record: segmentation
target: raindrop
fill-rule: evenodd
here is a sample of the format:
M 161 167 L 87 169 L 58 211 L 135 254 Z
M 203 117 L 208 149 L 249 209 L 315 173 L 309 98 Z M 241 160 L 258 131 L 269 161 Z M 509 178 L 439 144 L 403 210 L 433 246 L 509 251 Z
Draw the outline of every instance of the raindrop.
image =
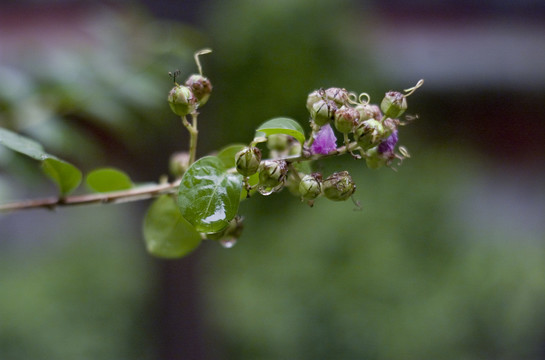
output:
M 221 246 L 227 249 L 231 248 L 236 245 L 237 239 L 233 237 L 230 237 L 222 239 L 218 242 L 222 245 Z
M 260 194 L 266 196 L 270 195 L 274 192 L 274 188 L 268 187 L 259 186 L 257 189 Z

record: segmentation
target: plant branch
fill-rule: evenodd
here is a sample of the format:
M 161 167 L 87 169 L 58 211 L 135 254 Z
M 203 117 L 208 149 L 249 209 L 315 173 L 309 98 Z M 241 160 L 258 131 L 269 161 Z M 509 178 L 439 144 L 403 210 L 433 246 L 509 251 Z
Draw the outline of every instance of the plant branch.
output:
M 7 212 L 32 209 L 37 208 L 46 208 L 52 210 L 60 206 L 69 206 L 95 204 L 100 204 L 119 203 L 144 200 L 156 197 L 165 194 L 173 193 L 175 189 L 179 186 L 180 180 L 171 183 L 157 184 L 139 187 L 127 190 L 107 193 L 90 194 L 71 196 L 62 198 L 52 197 L 28 200 L 4 204 L 0 205 L 0 212 Z
M 174 193 L 176 188 L 180 185 L 181 179 L 170 183 L 156 184 L 134 188 L 128 190 L 105 193 L 97 193 L 71 196 L 62 198 L 56 197 L 50 197 L 20 201 L 4 204 L 0 204 L 0 212 L 8 212 L 40 208 L 44 208 L 52 210 L 58 207 L 95 204 L 111 204 L 144 200 L 153 198 L 161 195 Z M 275 160 L 286 160 L 289 164 L 297 162 L 316 160 L 329 157 L 342 155 L 355 150 L 359 147 L 355 141 L 346 145 L 340 147 L 326 155 L 316 154 L 309 157 L 304 155 L 290 156 L 274 159 Z M 190 132 L 192 141 L 190 147 L 190 151 L 193 155 L 193 163 L 196 151 L 196 139 L 197 135 L 196 126 L 196 114 L 193 117 L 193 125 L 183 118 L 184 123 Z M 227 171 L 235 173 L 237 169 L 233 168 Z

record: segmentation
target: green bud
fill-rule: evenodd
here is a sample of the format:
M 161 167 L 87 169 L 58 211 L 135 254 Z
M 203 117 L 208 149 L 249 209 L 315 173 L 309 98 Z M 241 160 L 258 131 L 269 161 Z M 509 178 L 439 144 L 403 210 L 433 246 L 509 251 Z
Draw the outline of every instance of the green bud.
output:
M 376 105 L 364 104 L 360 104 L 355 107 L 356 112 L 358 110 L 360 122 L 361 121 L 363 121 L 374 118 L 378 120 L 381 120 L 375 117 L 376 113 Z
M 173 154 L 170 158 L 169 164 L 169 168 L 172 175 L 176 177 L 180 177 L 186 172 L 189 167 L 189 159 L 190 157 L 188 152 L 179 152 Z
M 289 145 L 289 135 L 283 134 L 272 134 L 267 137 L 267 146 L 270 150 L 279 151 L 284 151 L 288 149 Z
M 377 145 L 383 139 L 385 134 L 384 129 L 381 123 L 374 119 L 370 119 L 359 123 L 354 132 L 355 139 L 360 147 L 364 150 L 369 149 Z
M 190 114 L 196 110 L 197 102 L 196 98 L 188 86 L 176 85 L 169 93 L 168 98 L 168 102 L 171 108 L 174 113 L 180 116 L 184 116 Z
M 349 97 L 348 92 L 346 89 L 338 88 L 327 88 L 329 89 L 325 90 L 325 94 L 327 99 L 335 102 L 338 107 L 340 107 L 347 104 L 348 100 Z
M 403 114 L 407 108 L 407 104 L 406 97 L 402 94 L 398 92 L 391 91 L 386 93 L 380 105 L 381 109 L 385 116 L 392 118 L 397 118 Z
M 299 141 L 295 140 L 290 142 L 288 150 L 288 155 L 291 156 L 301 155 L 302 149 L 303 149 L 302 145 Z
M 321 174 L 317 173 L 310 175 L 305 175 L 301 180 L 299 184 L 299 192 L 304 200 L 313 200 L 321 194 L 321 187 L 322 189 L 321 182 L 322 178 Z
M 236 169 L 241 175 L 246 176 L 250 176 L 254 174 L 258 171 L 260 165 L 261 159 L 261 152 L 259 148 L 255 147 L 246 147 L 240 151 L 235 154 L 235 159 Z
M 348 199 L 356 190 L 356 186 L 352 179 L 350 175 L 347 171 L 341 171 L 333 174 L 323 181 L 322 186 L 322 190 L 324 195 L 329 199 L 335 201 L 343 201 Z
M 383 138 L 386 138 L 392 134 L 394 130 L 397 130 L 397 128 L 400 123 L 400 121 L 396 119 L 386 118 L 382 121 L 384 132 Z
M 335 121 L 334 123 L 336 128 L 339 132 L 347 134 L 353 131 L 356 124 L 357 124 L 359 117 L 359 112 L 353 108 L 345 106 L 343 106 L 335 112 Z
M 307 98 L 306 107 L 310 114 L 310 112 L 312 112 L 313 105 L 317 102 L 324 99 L 325 95 L 323 90 L 315 90 L 309 94 Z
M 284 184 L 286 180 L 286 176 L 288 172 L 288 167 L 286 161 L 282 160 L 267 160 L 262 162 L 259 168 L 259 186 L 266 188 L 275 188 Z
M 328 100 L 320 100 L 315 102 L 310 112 L 312 118 L 317 126 L 322 126 L 326 124 L 331 120 L 334 119 L 335 113 L 338 109 L 334 101 Z
M 197 74 L 192 74 L 187 80 L 185 84 L 192 92 L 196 98 L 199 106 L 203 106 L 208 100 L 212 91 L 212 87 L 211 83 L 209 79 L 201 75 Z
M 378 147 L 373 147 L 366 152 L 366 156 L 365 158 L 367 167 L 371 169 L 377 169 L 387 164 L 388 158 L 385 158 L 382 153 L 381 155 L 378 151 Z

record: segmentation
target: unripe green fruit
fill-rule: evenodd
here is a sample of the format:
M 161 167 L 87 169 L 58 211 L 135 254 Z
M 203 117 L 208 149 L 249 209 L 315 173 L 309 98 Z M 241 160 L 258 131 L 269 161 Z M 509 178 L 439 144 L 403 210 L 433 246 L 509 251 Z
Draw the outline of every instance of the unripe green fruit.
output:
M 348 97 L 348 92 L 346 89 L 338 88 L 327 88 L 329 89 L 325 90 L 325 94 L 327 99 L 335 102 L 338 107 L 340 107 L 347 104 L 349 96 Z
M 321 126 L 328 124 L 330 120 L 334 119 L 335 113 L 337 110 L 337 106 L 333 101 L 327 100 L 320 100 L 315 102 L 310 113 L 313 120 L 316 125 Z
M 382 101 L 380 106 L 382 111 L 385 116 L 392 118 L 397 118 L 403 114 L 407 108 L 407 104 L 406 97 L 402 94 L 398 92 L 391 91 L 386 93 Z
M 317 101 L 323 100 L 325 95 L 323 90 L 315 90 L 308 95 L 306 103 L 306 107 L 309 112 L 309 114 L 312 110 L 314 103 L 319 102 Z
M 185 84 L 192 92 L 196 98 L 199 106 L 203 106 L 208 100 L 212 91 L 212 85 L 209 79 L 201 75 L 197 74 L 192 74 L 187 80 Z
M 357 123 L 359 116 L 359 112 L 353 108 L 345 106 L 343 106 L 335 112 L 335 121 L 334 123 L 336 128 L 339 132 L 347 134 L 352 132 Z
M 385 134 L 384 128 L 380 122 L 374 119 L 370 119 L 362 122 L 355 128 L 354 135 L 355 139 L 360 147 L 364 150 L 369 149 L 377 145 L 384 138 Z
M 347 171 L 341 171 L 333 174 L 323 181 L 322 186 L 322 191 L 325 197 L 331 200 L 336 201 L 343 201 L 348 199 L 356 190 L 356 186 L 350 175 Z
M 373 105 L 367 104 L 360 104 L 355 107 L 356 112 L 357 110 L 359 114 L 359 119 L 360 121 L 364 121 L 370 119 L 375 118 L 376 111 L 375 110 L 377 109 L 374 109 Z
M 261 159 L 261 152 L 259 148 L 255 147 L 246 147 L 240 151 L 235 154 L 235 159 L 236 169 L 241 175 L 246 176 L 250 176 L 254 174 L 258 171 L 260 165 Z
M 365 157 L 367 167 L 371 169 L 377 169 L 387 164 L 387 159 L 383 155 L 378 152 L 378 147 L 373 147 L 366 152 L 366 159 Z
M 197 104 L 197 99 L 192 92 L 187 86 L 177 85 L 169 92 L 168 98 L 168 102 L 171 108 L 174 113 L 180 116 L 185 116 L 195 111 Z
M 312 200 L 318 197 L 321 193 L 321 175 L 317 174 L 310 175 L 305 175 L 301 180 L 299 184 L 299 192 L 304 200 Z
M 274 188 L 284 183 L 285 183 L 286 177 L 288 171 L 288 167 L 286 162 L 282 160 L 266 160 L 261 163 L 259 170 L 259 185 L 266 188 Z

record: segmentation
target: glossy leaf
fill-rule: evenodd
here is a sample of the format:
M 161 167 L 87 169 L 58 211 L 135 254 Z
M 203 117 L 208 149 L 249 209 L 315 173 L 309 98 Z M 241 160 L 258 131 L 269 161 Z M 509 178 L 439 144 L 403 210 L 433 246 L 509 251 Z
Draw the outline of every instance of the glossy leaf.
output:
M 223 148 L 218 152 L 217 157 L 222 161 L 224 165 L 227 169 L 236 167 L 235 166 L 235 156 L 237 152 L 238 152 L 249 145 L 239 144 L 233 144 L 227 146 Z
M 42 161 L 42 169 L 45 174 L 55 182 L 59 189 L 61 195 L 65 195 L 75 189 L 80 184 L 82 177 L 81 171 L 71 164 L 52 155 L 45 152 L 41 144 L 33 140 L 6 129 L 0 128 L 0 144 L 4 145 L 12 150 L 30 157 L 36 160 Z
M 63 196 L 69 193 L 79 186 L 82 179 L 82 175 L 81 171 L 71 164 L 49 155 L 42 163 L 42 171 L 53 180 L 58 187 L 60 192 Z
M 133 187 L 133 183 L 132 182 L 127 174 L 119 170 L 112 168 L 101 168 L 92 171 L 87 175 L 86 180 L 87 186 L 93 190 L 97 192 L 104 192 L 117 191 L 129 189 Z
M 242 177 L 237 174 L 228 173 L 224 163 L 216 156 L 207 156 L 196 161 L 186 172 L 182 178 L 178 194 L 178 206 L 184 218 L 195 227 L 197 231 L 207 233 L 220 231 L 234 218 L 238 210 L 242 188 Z
M 188 254 L 198 247 L 202 240 L 200 235 L 191 224 L 184 219 L 178 208 L 175 199 L 167 195 L 163 195 L 155 200 L 147 211 L 143 225 L 143 232 L 144 238 L 148 252 L 155 256 L 165 258 L 179 258 Z
M 34 159 L 39 160 L 44 160 L 47 156 L 41 144 L 33 140 L 6 129 L 0 128 L 0 144 L 1 144 L 15 151 L 28 156 Z
M 292 136 L 296 139 L 302 144 L 305 140 L 304 130 L 298 122 L 289 118 L 279 117 L 267 121 L 259 126 L 256 130 L 257 134 L 256 136 L 262 136 L 263 133 L 267 136 L 273 134 L 284 134 Z

